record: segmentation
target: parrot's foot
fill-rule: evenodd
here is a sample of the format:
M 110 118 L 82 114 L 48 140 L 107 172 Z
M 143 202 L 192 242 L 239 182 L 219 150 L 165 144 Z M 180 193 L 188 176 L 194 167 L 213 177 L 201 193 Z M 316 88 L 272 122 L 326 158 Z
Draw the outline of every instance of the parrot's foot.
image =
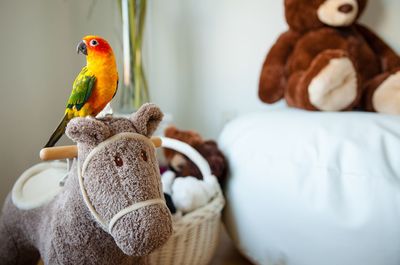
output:
M 109 115 L 113 115 L 113 110 L 109 102 L 105 107 L 96 117 L 97 118 L 101 118 L 105 117 Z

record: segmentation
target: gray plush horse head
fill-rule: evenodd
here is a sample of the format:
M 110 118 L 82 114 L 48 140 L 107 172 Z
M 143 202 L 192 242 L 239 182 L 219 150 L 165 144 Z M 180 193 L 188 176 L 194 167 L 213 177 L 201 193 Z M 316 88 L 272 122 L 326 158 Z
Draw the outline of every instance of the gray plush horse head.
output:
M 48 204 L 32 210 L 20 210 L 7 200 L 0 223 L 0 240 L 11 240 L 25 243 L 15 249 L 9 245 L 0 248 L 0 264 L 14 264 L 12 260 L 8 263 L 4 262 L 14 256 L 27 254 L 19 251 L 26 245 L 38 251 L 47 264 L 119 264 L 146 263 L 146 258 L 134 258 L 130 256 L 143 257 L 166 242 L 172 232 L 171 216 L 164 202 L 160 179 L 158 164 L 156 159 L 154 146 L 149 138 L 157 127 L 162 118 L 162 113 L 154 104 L 146 104 L 128 119 L 107 117 L 102 119 L 86 118 L 75 118 L 67 125 L 66 135 L 78 144 L 78 158 L 62 192 Z M 45 213 L 53 218 L 34 218 Z M 52 241 L 51 246 L 46 246 L 44 241 Z M 9 251 L 17 253 L 3 253 Z M 22 223 L 30 225 L 18 225 Z

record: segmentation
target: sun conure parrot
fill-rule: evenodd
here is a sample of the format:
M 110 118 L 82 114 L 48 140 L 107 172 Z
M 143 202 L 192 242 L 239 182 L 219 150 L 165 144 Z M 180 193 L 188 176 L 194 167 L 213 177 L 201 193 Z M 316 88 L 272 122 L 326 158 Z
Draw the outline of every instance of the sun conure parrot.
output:
M 61 138 L 65 131 L 66 126 L 71 119 L 75 117 L 95 116 L 104 109 L 107 104 L 112 100 L 116 93 L 118 85 L 118 75 L 116 63 L 113 51 L 111 47 L 106 40 L 98 36 L 87 36 L 77 45 L 77 52 L 86 55 L 86 65 L 81 71 L 73 83 L 72 91 L 66 106 L 65 114 L 59 125 L 50 138 L 45 147 L 51 147 L 55 145 L 57 141 Z

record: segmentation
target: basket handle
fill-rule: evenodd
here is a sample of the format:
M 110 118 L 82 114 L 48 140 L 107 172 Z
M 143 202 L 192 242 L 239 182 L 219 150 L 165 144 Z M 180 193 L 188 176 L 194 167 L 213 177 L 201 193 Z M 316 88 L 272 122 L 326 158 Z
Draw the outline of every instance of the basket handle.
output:
M 162 142 L 161 146 L 165 148 L 171 149 L 179 152 L 183 154 L 189 158 L 199 169 L 204 179 L 209 178 L 211 177 L 212 173 L 210 167 L 208 163 L 200 153 L 191 146 L 181 141 L 174 139 L 166 137 L 160 137 Z

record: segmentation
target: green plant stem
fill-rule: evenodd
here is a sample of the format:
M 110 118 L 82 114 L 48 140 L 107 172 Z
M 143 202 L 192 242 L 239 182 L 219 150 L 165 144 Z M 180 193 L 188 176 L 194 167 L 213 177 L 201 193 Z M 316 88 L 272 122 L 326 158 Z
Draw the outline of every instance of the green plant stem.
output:
M 145 23 L 145 19 L 147 11 L 147 0 L 140 0 L 141 2 L 141 9 L 139 19 L 139 24 L 138 45 L 140 48 L 142 51 L 143 37 Z M 142 60 L 142 55 L 141 58 L 140 74 L 142 81 L 144 94 L 143 92 L 143 100 L 145 101 L 149 101 L 149 95 L 148 91 L 147 80 L 145 80 L 145 76 L 144 74 Z
M 140 72 L 141 64 L 141 54 L 140 49 L 135 48 L 135 59 L 136 59 L 134 72 L 135 78 L 135 91 L 136 89 L 135 98 L 135 106 L 136 108 L 140 107 L 141 103 L 141 87 L 142 85 Z
M 135 65 L 136 58 L 135 60 L 135 58 L 134 45 L 136 37 L 136 17 L 135 13 L 136 9 L 135 2 L 137 0 L 129 0 L 129 19 L 130 39 L 130 50 L 131 58 L 130 66 Z M 130 104 L 137 108 L 135 104 L 135 99 L 137 96 L 135 92 L 136 81 L 136 77 L 133 73 L 131 76 L 131 84 L 129 88 L 130 92 L 130 96 L 129 98 Z M 134 70 L 131 67 L 131 71 Z
M 147 9 L 147 0 L 128 0 L 128 7 L 129 39 L 130 64 L 131 68 L 130 83 L 127 87 L 124 87 L 122 94 L 123 98 L 122 102 L 128 106 L 132 106 L 137 109 L 145 102 L 149 101 L 148 83 L 146 79 L 143 64 L 142 47 L 145 22 Z M 118 0 L 118 4 L 122 12 L 122 0 Z
M 141 1 L 140 8 L 139 20 L 138 27 L 138 44 L 141 48 L 142 46 L 143 35 L 145 20 L 145 16 L 147 8 L 147 0 L 138 0 Z
M 137 67 L 139 62 L 140 64 L 140 55 L 138 52 L 137 42 L 138 38 L 137 21 L 136 22 L 137 14 L 140 9 L 138 10 L 136 4 L 136 0 L 131 0 L 132 5 L 130 9 L 131 15 L 130 14 L 131 22 L 130 20 L 131 26 L 131 35 L 132 37 L 131 42 L 131 46 L 133 49 L 131 54 L 133 55 L 133 67 L 134 85 L 134 91 L 133 104 L 134 108 L 138 109 L 140 106 L 140 78 L 137 74 Z
M 149 101 L 150 97 L 149 93 L 148 84 L 145 73 L 143 68 L 143 64 L 140 70 L 141 70 L 141 75 L 143 79 L 142 82 L 143 80 L 144 91 L 145 97 L 145 101 Z

